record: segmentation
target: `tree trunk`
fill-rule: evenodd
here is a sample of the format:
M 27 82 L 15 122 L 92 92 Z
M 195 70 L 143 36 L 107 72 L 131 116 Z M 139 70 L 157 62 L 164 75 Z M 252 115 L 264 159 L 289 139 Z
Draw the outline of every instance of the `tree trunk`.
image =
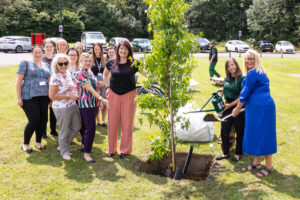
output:
M 169 101 L 170 117 L 170 129 L 171 141 L 172 165 L 173 172 L 175 172 L 176 167 L 175 154 L 175 148 L 174 131 L 174 120 L 173 109 L 172 102 L 170 100 L 172 96 L 172 82 L 170 66 L 168 64 L 167 66 L 169 79 L 168 90 Z

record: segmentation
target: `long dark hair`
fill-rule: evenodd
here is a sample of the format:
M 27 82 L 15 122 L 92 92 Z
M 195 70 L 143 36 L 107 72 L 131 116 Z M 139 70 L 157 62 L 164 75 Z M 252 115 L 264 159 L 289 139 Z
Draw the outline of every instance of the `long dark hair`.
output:
M 79 69 L 79 55 L 78 51 L 74 48 L 69 48 L 71 49 L 68 49 L 66 54 L 69 56 L 69 52 L 71 51 L 75 51 L 77 55 L 76 68 L 77 69 Z
M 231 61 L 236 65 L 236 69 L 235 73 L 234 73 L 237 78 L 239 75 L 242 75 L 242 72 L 239 66 L 239 65 L 235 59 L 236 58 L 230 58 L 226 61 L 225 66 L 225 70 L 226 76 L 228 79 L 231 75 L 229 71 L 228 72 L 229 62 Z
M 127 63 L 128 67 L 130 67 L 134 61 L 133 54 L 133 50 L 129 42 L 125 40 L 122 41 L 118 43 L 120 44 L 117 45 L 116 52 L 116 58 L 114 62 L 114 66 L 117 67 L 118 67 L 120 60 L 119 49 L 122 45 L 123 46 L 127 48 L 129 52 L 127 58 Z
M 103 49 L 101 44 L 99 43 L 95 43 L 93 44 L 92 53 L 92 57 L 93 55 L 92 59 L 94 63 L 92 64 L 96 65 L 96 57 L 95 52 L 94 50 L 97 45 L 101 50 L 101 55 L 100 53 L 101 61 L 101 66 L 102 68 L 105 67 L 106 59 L 105 60 Z

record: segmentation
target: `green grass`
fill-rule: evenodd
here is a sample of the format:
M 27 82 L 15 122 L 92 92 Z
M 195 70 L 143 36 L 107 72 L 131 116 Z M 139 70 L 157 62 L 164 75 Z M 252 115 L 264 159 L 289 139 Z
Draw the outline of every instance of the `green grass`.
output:
M 15 81 L 17 66 L 11 66 L 0 68 L 0 113 L 0 183 L 1 187 L 0 194 L 0 199 L 217 199 L 300 199 L 300 163 L 299 158 L 300 136 L 299 132 L 300 118 L 300 79 L 287 74 L 300 74 L 300 59 L 284 58 L 263 58 L 263 62 L 270 80 L 271 92 L 276 104 L 277 114 L 277 127 L 278 153 L 274 155 L 274 170 L 271 175 L 263 179 L 256 177 L 255 173 L 242 173 L 241 168 L 253 159 L 249 156 L 244 156 L 240 163 L 234 163 L 228 160 L 222 160 L 219 174 L 214 182 L 201 182 L 185 180 L 177 181 L 162 177 L 137 172 L 132 170 L 134 163 L 146 155 L 150 148 L 149 141 L 150 136 L 156 136 L 160 133 L 156 127 L 149 128 L 148 124 L 140 125 L 137 119 L 135 123 L 133 154 L 127 159 L 121 160 L 117 157 L 113 159 L 106 158 L 107 147 L 107 133 L 105 128 L 97 128 L 92 157 L 98 161 L 94 164 L 89 164 L 82 159 L 83 154 L 78 151 L 80 147 L 79 134 L 71 148 L 73 156 L 71 161 L 63 161 L 57 150 L 57 138 L 50 136 L 42 142 L 48 148 L 41 152 L 35 148 L 33 153 L 29 155 L 20 150 L 23 140 L 23 130 L 27 121 L 23 111 L 16 104 Z M 205 103 L 212 93 L 217 90 L 208 80 L 208 59 L 198 59 L 198 66 L 193 73 L 193 78 L 201 84 L 194 88 L 198 91 L 193 94 L 193 99 L 200 107 Z M 194 143 L 194 149 L 195 153 L 216 155 L 221 153 L 220 146 L 215 142 L 220 133 L 220 124 L 215 123 L 215 139 L 211 148 L 208 143 Z M 224 58 L 220 58 L 216 68 L 224 76 Z M 177 151 L 188 151 L 190 143 L 178 144 Z M 34 145 L 35 136 L 33 136 L 31 145 Z M 141 114 L 138 109 L 137 117 Z M 238 62 L 241 63 L 241 59 L 237 58 Z

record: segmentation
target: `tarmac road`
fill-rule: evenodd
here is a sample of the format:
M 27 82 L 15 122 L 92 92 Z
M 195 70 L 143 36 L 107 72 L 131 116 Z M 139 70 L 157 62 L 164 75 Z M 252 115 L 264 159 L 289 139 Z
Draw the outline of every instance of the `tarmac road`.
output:
M 17 65 L 23 60 L 27 60 L 32 58 L 31 55 L 31 53 L 20 53 L 10 52 L 8 53 L 0 52 L 0 67 L 2 67 L 12 65 Z M 263 52 L 262 57 L 279 58 L 281 57 L 281 54 L 279 53 L 264 53 Z M 283 54 L 283 57 L 286 58 L 300 58 L 300 53 L 297 53 L 293 54 Z M 195 53 L 194 56 L 197 57 L 205 58 L 206 56 L 208 59 L 208 53 Z M 221 57 L 229 57 L 229 53 L 219 53 L 218 56 Z M 134 54 L 135 58 L 138 58 L 144 55 L 145 54 L 138 53 L 136 53 Z M 239 53 L 234 53 L 234 52 L 230 54 L 233 57 L 239 57 Z M 243 57 L 245 53 L 241 53 L 241 57 Z

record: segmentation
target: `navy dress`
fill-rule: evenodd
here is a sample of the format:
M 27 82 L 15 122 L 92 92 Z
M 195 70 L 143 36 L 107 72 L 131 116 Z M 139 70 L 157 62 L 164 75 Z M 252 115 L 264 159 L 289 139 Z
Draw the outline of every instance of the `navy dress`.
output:
M 245 109 L 245 127 L 243 145 L 243 154 L 249 154 L 255 156 L 269 155 L 277 152 L 276 131 L 276 120 L 275 105 L 272 97 L 270 96 L 269 81 L 265 73 L 260 74 L 255 69 L 251 69 L 248 73 L 246 77 L 242 83 L 242 90 L 240 96 L 239 95 L 240 102 L 244 103 Z

